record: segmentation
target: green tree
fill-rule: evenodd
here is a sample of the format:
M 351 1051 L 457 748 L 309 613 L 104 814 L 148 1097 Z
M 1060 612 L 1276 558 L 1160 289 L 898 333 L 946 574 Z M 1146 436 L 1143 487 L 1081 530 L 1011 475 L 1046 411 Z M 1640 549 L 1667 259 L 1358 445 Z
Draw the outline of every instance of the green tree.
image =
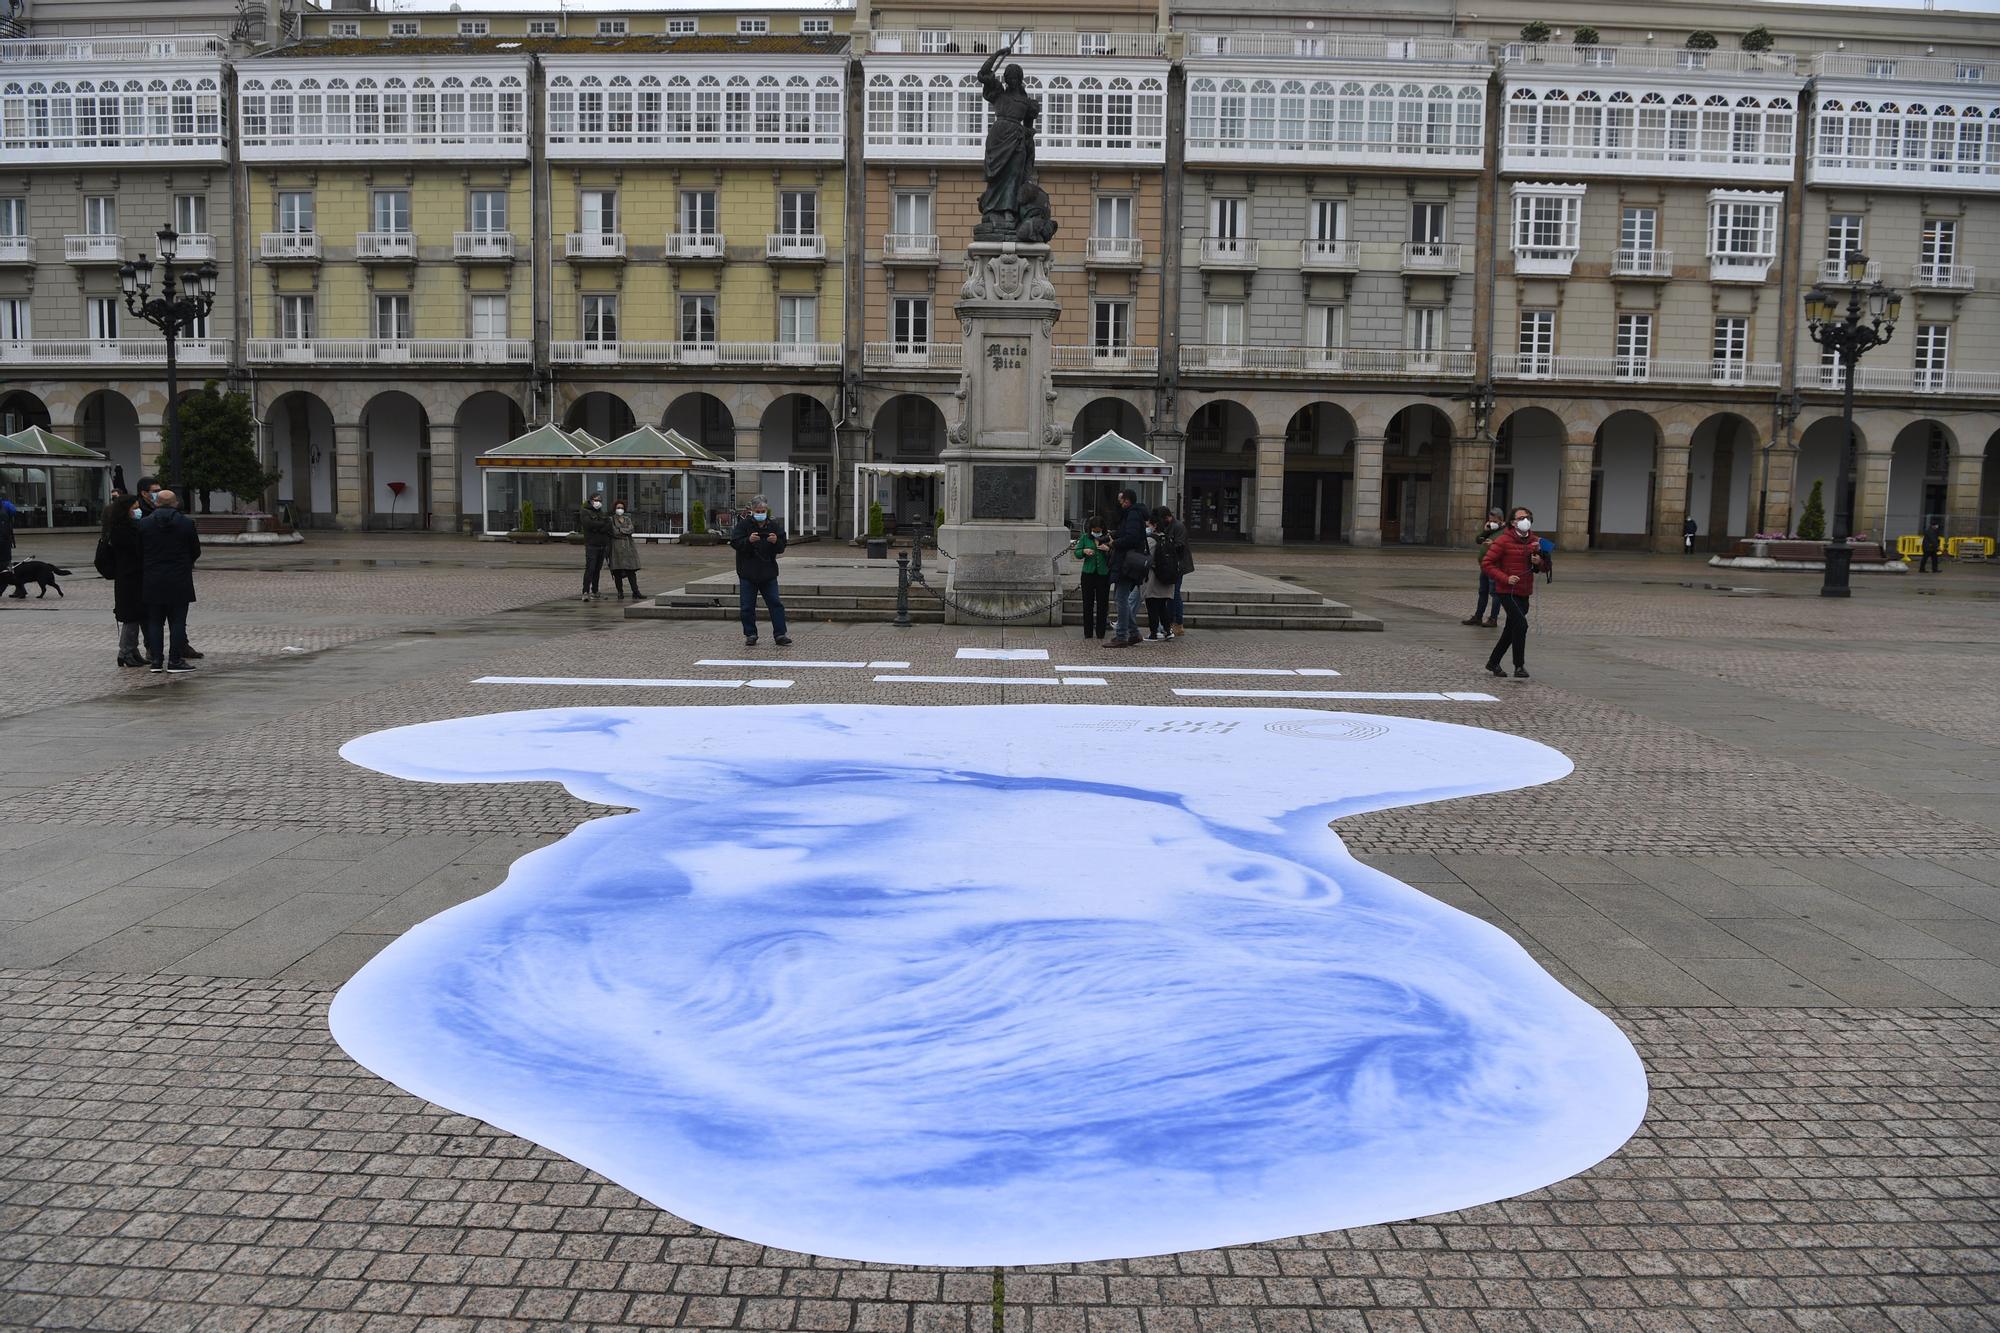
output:
M 1719 43 L 1714 33 L 1704 30 L 1698 30 L 1691 33 L 1687 39 L 1685 45 L 1687 49 L 1703 51 L 1716 49 Z
M 1584 25 L 1576 28 L 1573 33 L 1573 45 L 1580 46 L 1594 46 L 1599 44 L 1601 40 L 1599 31 L 1595 26 Z
M 1543 21 L 1535 20 L 1524 25 L 1520 31 L 1520 40 L 1529 43 L 1546 43 L 1552 35 L 1551 25 Z
M 248 396 L 239 392 L 222 392 L 212 380 L 198 392 L 185 396 L 178 406 L 183 474 L 180 481 L 188 493 L 199 498 L 200 513 L 211 513 L 211 493 L 222 490 L 253 505 L 260 504 L 263 494 L 280 480 L 282 471 L 264 468 L 254 449 L 254 426 Z M 172 478 L 169 454 L 164 445 L 156 461 L 156 470 L 162 478 Z
M 1798 525 L 1797 534 L 1800 539 L 1820 541 L 1825 539 L 1826 525 L 1823 495 L 1823 481 L 1816 480 Z
M 1775 38 L 1767 26 L 1760 24 L 1742 35 L 1739 42 L 1740 48 L 1747 52 L 1761 52 L 1770 50 L 1775 45 Z

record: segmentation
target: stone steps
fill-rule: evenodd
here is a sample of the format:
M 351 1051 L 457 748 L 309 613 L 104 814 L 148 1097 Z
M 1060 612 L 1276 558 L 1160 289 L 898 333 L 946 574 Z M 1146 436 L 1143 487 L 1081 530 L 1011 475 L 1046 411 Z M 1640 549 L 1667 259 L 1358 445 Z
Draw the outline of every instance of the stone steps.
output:
M 1191 593 L 1185 599 L 1185 622 L 1190 628 L 1346 631 L 1380 631 L 1383 623 L 1344 604 L 1307 593 L 1283 595 L 1205 598 Z M 783 588 L 787 616 L 798 621 L 885 623 L 895 618 L 896 598 L 875 588 L 796 587 L 788 584 Z M 626 608 L 627 618 L 678 620 L 734 620 L 739 613 L 735 595 L 677 590 Z M 919 588 L 910 599 L 910 619 L 917 623 L 944 623 L 943 606 Z M 1081 598 L 1073 594 L 1065 599 L 1063 624 L 1082 626 Z

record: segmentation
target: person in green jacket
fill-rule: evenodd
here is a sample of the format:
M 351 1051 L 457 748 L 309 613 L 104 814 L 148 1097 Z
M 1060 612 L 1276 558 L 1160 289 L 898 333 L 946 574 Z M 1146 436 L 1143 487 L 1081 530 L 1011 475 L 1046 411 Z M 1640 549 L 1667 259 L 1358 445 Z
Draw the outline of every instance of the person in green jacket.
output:
M 1103 639 L 1106 633 L 1109 599 L 1110 571 L 1104 523 L 1101 516 L 1092 514 L 1076 541 L 1071 554 L 1081 562 L 1081 590 L 1084 622 L 1083 635 L 1086 639 Z

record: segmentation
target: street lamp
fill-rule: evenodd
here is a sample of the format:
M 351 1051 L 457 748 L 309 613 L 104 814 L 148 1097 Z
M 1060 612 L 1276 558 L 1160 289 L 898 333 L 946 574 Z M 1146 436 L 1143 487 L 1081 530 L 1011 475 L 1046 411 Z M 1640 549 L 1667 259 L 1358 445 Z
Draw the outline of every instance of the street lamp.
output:
M 1843 442 L 1836 488 L 1834 526 L 1825 550 L 1822 596 L 1848 598 L 1852 548 L 1848 543 L 1853 529 L 1855 448 L 1853 419 L 1856 363 L 1864 353 L 1891 340 L 1901 309 L 1902 294 L 1868 278 L 1869 259 L 1859 251 L 1848 254 L 1846 269 L 1846 310 L 1840 311 L 1841 283 L 1832 290 L 1817 284 L 1804 295 L 1808 330 L 1814 341 L 1834 353 L 1841 372 L 1843 395 Z
M 198 268 L 181 267 L 177 272 L 175 261 L 179 236 L 171 225 L 160 228 L 157 235 L 161 271 L 159 296 L 152 295 L 155 265 L 142 253 L 118 270 L 127 311 L 161 329 L 165 341 L 167 388 L 168 473 L 170 487 L 187 503 L 184 490 L 179 428 L 176 343 L 181 335 L 194 333 L 209 314 L 214 304 L 218 272 L 213 262 L 205 262 Z

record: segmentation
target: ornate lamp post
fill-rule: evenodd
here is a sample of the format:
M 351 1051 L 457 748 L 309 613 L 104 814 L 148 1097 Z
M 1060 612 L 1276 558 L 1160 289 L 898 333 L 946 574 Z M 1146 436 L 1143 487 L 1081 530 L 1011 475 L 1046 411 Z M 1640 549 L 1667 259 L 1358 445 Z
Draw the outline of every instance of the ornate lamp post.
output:
M 1834 524 L 1825 552 L 1822 597 L 1848 597 L 1852 548 L 1847 544 L 1853 530 L 1855 495 L 1855 440 L 1853 422 L 1856 364 L 1864 353 L 1891 340 L 1901 308 L 1902 293 L 1867 278 L 1868 257 L 1856 251 L 1847 257 L 1847 304 L 1844 314 L 1839 308 L 1839 292 L 1816 284 L 1805 296 L 1808 331 L 1815 342 L 1834 352 L 1841 371 L 1843 395 L 1843 442 L 1837 479 Z
M 161 329 L 165 341 L 167 388 L 168 471 L 170 487 L 187 503 L 183 482 L 179 426 L 176 343 L 180 336 L 195 332 L 213 309 L 218 273 L 214 262 L 205 262 L 198 268 L 176 268 L 175 258 L 179 236 L 172 226 L 162 226 L 157 235 L 162 272 L 159 296 L 152 296 L 154 264 L 143 254 L 122 266 L 119 273 L 127 311 Z

